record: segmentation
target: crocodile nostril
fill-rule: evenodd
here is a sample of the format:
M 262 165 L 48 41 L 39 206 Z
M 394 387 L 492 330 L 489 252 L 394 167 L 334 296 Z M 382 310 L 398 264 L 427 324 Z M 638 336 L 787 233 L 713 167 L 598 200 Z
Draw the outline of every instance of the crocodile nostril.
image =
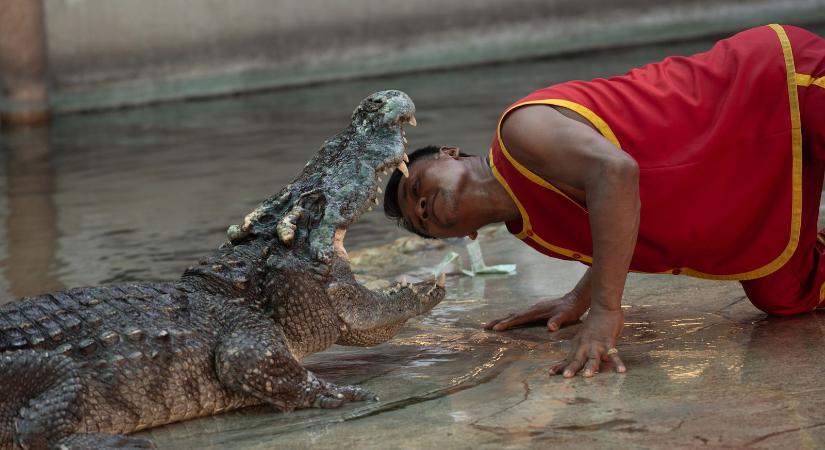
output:
M 369 101 L 378 104 L 383 104 L 384 102 L 384 100 L 380 98 L 370 98 Z

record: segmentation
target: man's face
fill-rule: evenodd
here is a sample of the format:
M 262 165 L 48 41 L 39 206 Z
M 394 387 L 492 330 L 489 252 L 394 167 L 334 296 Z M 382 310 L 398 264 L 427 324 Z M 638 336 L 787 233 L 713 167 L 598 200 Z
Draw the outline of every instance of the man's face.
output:
M 442 147 L 436 155 L 417 160 L 410 166 L 408 178 L 402 177 L 399 184 L 398 195 L 399 206 L 404 217 L 418 231 L 433 237 L 454 237 L 467 236 L 476 230 L 466 220 L 469 205 L 461 202 L 462 192 L 468 179 L 468 165 L 459 158 L 459 149 L 452 147 Z

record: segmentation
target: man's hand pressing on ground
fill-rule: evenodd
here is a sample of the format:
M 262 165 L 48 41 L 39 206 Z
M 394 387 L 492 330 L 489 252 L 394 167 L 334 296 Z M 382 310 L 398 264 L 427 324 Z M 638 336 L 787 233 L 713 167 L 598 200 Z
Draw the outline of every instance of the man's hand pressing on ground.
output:
M 573 348 L 565 360 L 550 367 L 550 375 L 561 374 L 570 378 L 583 369 L 583 376 L 589 377 L 598 372 L 601 362 L 610 360 L 619 374 L 625 372 L 626 368 L 615 350 L 615 341 L 624 325 L 622 310 L 612 311 L 597 308 L 592 310 L 573 342 Z M 528 323 L 547 320 L 546 325 L 549 331 L 554 332 L 565 326 L 576 323 L 591 306 L 591 291 L 592 269 L 588 268 L 574 289 L 569 293 L 560 298 L 543 300 L 523 310 L 492 321 L 484 325 L 485 330 L 503 331 Z
M 574 290 L 560 298 L 542 300 L 525 309 L 491 321 L 484 325 L 485 330 L 504 331 L 520 325 L 540 321 L 545 321 L 548 331 L 558 331 L 561 327 L 578 322 L 580 318 L 588 309 L 590 305 L 590 297 L 577 296 Z
M 517 326 L 533 322 L 547 320 L 546 325 L 548 330 L 552 332 L 570 324 L 576 323 L 590 307 L 591 301 L 591 287 L 592 271 L 589 267 L 576 286 L 567 294 L 560 298 L 543 300 L 522 311 L 511 313 L 502 318 L 496 319 L 484 325 L 485 330 L 504 331 Z
M 626 367 L 619 357 L 618 353 L 615 348 L 615 343 L 624 323 L 623 313 L 620 309 L 613 311 L 606 310 L 599 308 L 593 308 L 573 341 L 573 348 L 568 354 L 565 360 L 552 366 L 550 370 L 550 375 L 561 374 L 566 378 L 571 378 L 581 370 L 584 377 L 591 377 L 598 372 L 602 361 L 611 361 L 618 373 L 626 373 Z

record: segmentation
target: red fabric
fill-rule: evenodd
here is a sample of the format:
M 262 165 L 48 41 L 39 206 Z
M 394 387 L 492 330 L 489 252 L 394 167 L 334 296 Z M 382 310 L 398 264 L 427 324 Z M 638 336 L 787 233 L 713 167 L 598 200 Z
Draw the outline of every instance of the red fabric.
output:
M 617 138 L 621 150 L 631 154 L 640 166 L 641 221 L 638 241 L 631 264 L 631 271 L 680 273 L 684 267 L 720 278 L 750 272 L 772 263 L 789 245 L 792 215 L 792 129 L 785 60 L 777 33 L 769 27 L 758 27 L 718 42 L 710 51 L 687 57 L 674 57 L 636 69 L 623 76 L 588 81 L 571 81 L 536 91 L 513 105 L 539 100 L 562 99 L 582 105 L 605 121 Z M 531 229 L 522 236 L 523 241 L 549 256 L 587 261 L 593 250 L 587 211 L 563 196 L 530 180 L 504 153 L 497 134 L 491 148 L 491 163 L 529 218 Z M 813 68 L 819 64 L 825 43 L 821 38 L 792 27 L 786 27 L 798 64 Z M 511 232 L 519 235 L 523 225 L 521 220 L 506 224 Z
M 789 315 L 804 312 L 825 305 L 821 300 L 825 281 L 825 246 L 817 238 L 817 224 L 825 167 L 825 88 L 813 86 L 799 88 L 804 155 L 803 168 L 803 211 L 800 244 L 790 261 L 777 271 L 766 277 L 742 282 L 745 292 L 754 305 L 766 312 L 777 315 Z M 794 52 L 797 71 L 817 77 L 825 77 L 825 42 L 799 28 L 787 27 L 790 40 L 795 41 Z M 825 229 L 820 233 L 825 240 Z

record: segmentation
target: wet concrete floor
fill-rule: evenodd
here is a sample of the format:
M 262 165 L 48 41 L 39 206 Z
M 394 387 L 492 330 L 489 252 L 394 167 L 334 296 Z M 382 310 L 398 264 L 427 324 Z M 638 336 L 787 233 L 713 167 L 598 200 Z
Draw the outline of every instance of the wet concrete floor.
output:
M 319 375 L 338 382 L 360 384 L 380 395 L 381 401 L 348 405 L 336 411 L 307 410 L 284 415 L 255 409 L 161 428 L 145 433 L 166 448 L 412 448 L 703 448 L 822 448 L 825 444 L 825 387 L 820 386 L 825 358 L 825 314 L 813 314 L 787 319 L 770 319 L 751 306 L 737 283 L 715 282 L 672 276 L 630 275 L 625 302 L 626 326 L 617 345 L 630 371 L 624 375 L 604 372 L 591 379 L 548 377 L 547 366 L 565 356 L 577 325 L 552 334 L 539 325 L 501 333 L 483 332 L 480 324 L 546 296 L 560 295 L 568 291 L 585 269 L 581 264 L 550 260 L 516 242 L 502 228 L 492 228 L 481 239 L 489 263 L 518 263 L 517 276 L 449 277 L 447 299 L 427 316 L 410 321 L 402 334 L 389 343 L 369 349 L 336 348 L 309 358 L 306 364 Z M 422 267 L 434 266 L 447 251 L 460 249 L 444 247 L 403 253 L 387 245 L 381 252 L 354 253 L 365 281 L 401 273 L 419 275 Z
M 481 239 L 489 263 L 518 263 L 518 275 L 448 278 L 448 298 L 427 316 L 413 320 L 394 341 L 372 349 L 338 348 L 308 358 L 307 365 L 330 381 L 362 384 L 382 396 L 379 402 L 353 404 L 334 411 L 309 410 L 286 414 L 254 409 L 144 431 L 163 448 L 458 448 L 568 448 L 825 447 L 825 388 L 819 387 L 825 354 L 825 315 L 813 314 L 787 319 L 770 319 L 748 304 L 738 283 L 707 281 L 675 276 L 630 275 L 625 301 L 626 327 L 618 345 L 630 372 L 567 380 L 546 375 L 549 363 L 564 357 L 576 326 L 551 334 L 538 326 L 502 333 L 483 332 L 479 325 L 492 318 L 571 289 L 585 266 L 547 259 L 493 227 Z M 529 91 L 562 80 L 613 74 L 670 54 L 688 54 L 708 48 L 709 42 L 698 42 L 552 61 L 347 83 L 219 100 L 59 118 L 50 128 L 2 134 L 0 174 L 5 181 L 0 201 L 0 246 L 2 299 L 66 287 L 125 281 L 176 278 L 186 266 L 222 242 L 224 230 L 292 177 L 326 137 L 343 127 L 354 104 L 372 91 L 390 88 L 406 90 L 417 103 L 419 127 L 408 131 L 412 146 L 434 143 L 457 144 L 470 153 L 485 153 L 499 110 Z M 377 212 L 366 214 L 347 236 L 361 279 L 376 284 L 435 265 L 450 248 L 433 243 L 422 247 L 414 241 L 373 249 L 402 235 Z

